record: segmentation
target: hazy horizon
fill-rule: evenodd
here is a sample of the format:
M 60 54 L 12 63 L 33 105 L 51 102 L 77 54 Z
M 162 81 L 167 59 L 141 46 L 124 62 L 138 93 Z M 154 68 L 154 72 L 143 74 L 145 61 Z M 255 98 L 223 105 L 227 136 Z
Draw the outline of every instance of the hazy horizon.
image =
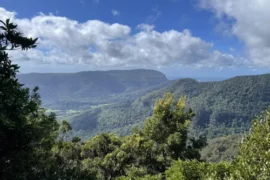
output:
M 191 75 L 181 74 L 177 75 L 173 74 L 174 75 L 169 75 L 165 72 L 163 72 L 157 69 L 113 69 L 109 70 L 86 70 L 82 71 L 64 72 L 26 72 L 20 72 L 19 74 L 33 74 L 37 73 L 39 74 L 54 73 L 67 74 L 71 73 L 90 72 L 98 72 L 115 71 L 119 71 L 138 70 L 153 70 L 158 71 L 164 74 L 168 80 L 174 80 L 188 78 L 196 79 L 198 81 L 202 81 L 200 82 L 207 81 L 220 81 L 232 78 L 238 76 L 250 76 L 257 75 L 268 74 L 267 72 L 263 73 L 259 73 L 253 72 L 253 74 L 239 74 L 239 73 L 227 75 L 228 76 L 205 76 Z

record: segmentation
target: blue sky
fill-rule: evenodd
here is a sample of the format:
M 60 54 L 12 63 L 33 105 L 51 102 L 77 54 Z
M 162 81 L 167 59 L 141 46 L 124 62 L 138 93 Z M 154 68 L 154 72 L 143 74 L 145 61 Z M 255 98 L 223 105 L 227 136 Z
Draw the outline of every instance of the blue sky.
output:
M 96 70 L 146 68 L 160 70 L 169 76 L 178 77 L 229 77 L 238 75 L 268 73 L 270 65 L 270 46 L 266 39 L 270 36 L 261 26 L 265 26 L 270 15 L 267 11 L 270 7 L 268 0 L 251 0 L 247 6 L 245 0 L 135 0 L 33 0 L 2 0 L 0 4 L 2 17 L 11 17 L 26 35 L 40 37 L 39 47 L 36 51 L 21 54 L 17 53 L 11 55 L 20 64 L 22 72 L 74 72 L 84 70 Z M 259 12 L 266 18 L 254 17 L 250 18 L 250 12 Z M 250 25 L 246 22 L 250 19 Z

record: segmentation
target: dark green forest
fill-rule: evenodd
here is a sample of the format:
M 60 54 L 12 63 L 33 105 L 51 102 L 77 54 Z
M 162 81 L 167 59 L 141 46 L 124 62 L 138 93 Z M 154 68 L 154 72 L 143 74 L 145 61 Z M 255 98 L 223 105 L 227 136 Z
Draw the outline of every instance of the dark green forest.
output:
M 74 128 L 75 133 L 80 136 L 88 138 L 101 132 L 115 132 L 121 135 L 128 135 L 135 126 L 142 126 L 145 118 L 152 114 L 154 104 L 157 99 L 162 97 L 167 92 L 173 93 L 176 100 L 183 96 L 187 95 L 187 107 L 192 108 L 196 115 L 191 125 L 194 132 L 206 135 L 209 139 L 234 134 L 241 134 L 247 131 L 251 127 L 251 123 L 254 116 L 258 115 L 270 105 L 269 93 L 270 85 L 270 74 L 238 77 L 218 82 L 200 82 L 190 79 L 184 79 L 171 82 L 165 86 L 159 88 L 136 98 L 127 100 L 118 96 L 118 102 L 105 104 L 87 109 L 66 117 Z
M 12 50 L 24 51 L 36 47 L 38 39 L 27 38 L 17 30 L 17 26 L 7 20 L 5 22 L 1 21 L 0 32 L 0 155 L 0 179 L 7 180 L 19 180 L 44 179 L 57 180 L 61 179 L 80 180 L 86 179 L 109 180 L 113 179 L 124 180 L 136 179 L 201 180 L 211 179 L 216 180 L 258 180 L 267 180 L 270 176 L 270 158 L 269 154 L 270 144 L 270 113 L 268 109 L 269 101 L 269 75 L 238 77 L 221 82 L 207 83 L 200 83 L 190 79 L 186 79 L 162 84 L 167 79 L 162 76 L 150 87 L 146 82 L 147 90 L 135 89 L 133 93 L 137 94 L 131 102 L 126 102 L 130 92 L 115 97 L 123 97 L 123 101 L 119 101 L 115 104 L 111 103 L 95 105 L 89 109 L 82 109 L 78 115 L 73 115 L 79 119 L 57 120 L 58 115 L 43 108 L 38 87 L 28 88 L 18 80 L 19 66 L 13 63 L 7 53 Z M 82 128 L 86 134 L 92 128 L 94 133 L 79 137 Z M 111 126 L 111 131 L 119 132 L 120 136 L 115 133 L 106 133 Z M 120 128 L 122 127 L 127 128 L 125 133 Z M 147 92 L 152 88 L 153 92 Z
M 192 79 L 183 79 L 171 81 L 167 80 L 163 74 L 156 71 L 146 70 L 131 70 L 129 71 L 114 71 L 92 72 L 86 72 L 71 74 L 25 74 L 19 76 L 19 80 L 28 87 L 32 87 L 36 84 L 46 90 L 41 91 L 41 98 L 48 103 L 42 103 L 47 109 L 56 113 L 59 119 L 68 120 L 72 125 L 74 133 L 85 139 L 92 137 L 97 134 L 103 132 L 115 132 L 121 136 L 130 134 L 134 127 L 143 125 L 144 119 L 152 114 L 155 101 L 163 96 L 167 92 L 174 94 L 175 101 L 183 96 L 187 96 L 187 107 L 192 108 L 196 115 L 192 123 L 192 129 L 198 133 L 205 135 L 210 139 L 233 134 L 241 134 L 250 129 L 252 118 L 267 109 L 270 104 L 270 74 L 251 76 L 243 76 L 217 82 L 198 82 Z M 117 74 L 117 78 L 113 82 L 114 86 L 105 83 L 112 80 L 109 78 L 100 79 L 101 74 L 105 76 L 107 74 L 113 75 Z M 119 88 L 125 86 L 120 93 L 111 89 L 115 88 Z M 139 78 L 136 81 L 134 76 Z M 94 91 L 102 94 L 95 94 Z M 59 94 L 51 92 L 57 91 Z M 49 95 L 53 100 L 49 100 Z M 99 90 L 102 86 L 103 91 Z M 57 86 L 52 85 L 57 83 Z M 69 84 L 69 77 L 71 79 Z

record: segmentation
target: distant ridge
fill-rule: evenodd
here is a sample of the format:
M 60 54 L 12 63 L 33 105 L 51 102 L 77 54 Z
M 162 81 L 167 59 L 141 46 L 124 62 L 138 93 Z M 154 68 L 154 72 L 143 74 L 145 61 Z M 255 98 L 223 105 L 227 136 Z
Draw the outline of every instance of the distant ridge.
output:
M 42 99 L 46 102 L 61 100 L 71 99 L 75 99 L 100 98 L 105 98 L 115 94 L 117 94 L 139 90 L 160 84 L 166 82 L 167 80 L 166 76 L 160 72 L 153 70 L 135 69 L 137 70 L 122 70 L 100 71 L 86 71 L 74 73 L 39 73 L 19 74 L 19 81 L 27 87 L 33 88 L 35 86 L 39 86 Z

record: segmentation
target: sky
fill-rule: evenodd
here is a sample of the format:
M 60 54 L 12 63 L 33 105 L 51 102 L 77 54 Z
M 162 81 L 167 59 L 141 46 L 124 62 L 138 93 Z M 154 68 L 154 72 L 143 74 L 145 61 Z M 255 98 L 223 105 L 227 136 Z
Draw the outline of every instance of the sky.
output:
M 119 69 L 155 69 L 164 73 L 169 77 L 230 77 L 240 75 L 249 75 L 266 73 L 270 72 L 270 10 L 270 0 L 264 0 L 22 0 L 0 0 L 0 19 L 10 18 L 27 37 L 39 37 L 37 48 L 27 51 L 15 51 L 9 52 L 10 58 L 21 66 L 20 72 L 24 73 L 35 72 L 70 72 Z

